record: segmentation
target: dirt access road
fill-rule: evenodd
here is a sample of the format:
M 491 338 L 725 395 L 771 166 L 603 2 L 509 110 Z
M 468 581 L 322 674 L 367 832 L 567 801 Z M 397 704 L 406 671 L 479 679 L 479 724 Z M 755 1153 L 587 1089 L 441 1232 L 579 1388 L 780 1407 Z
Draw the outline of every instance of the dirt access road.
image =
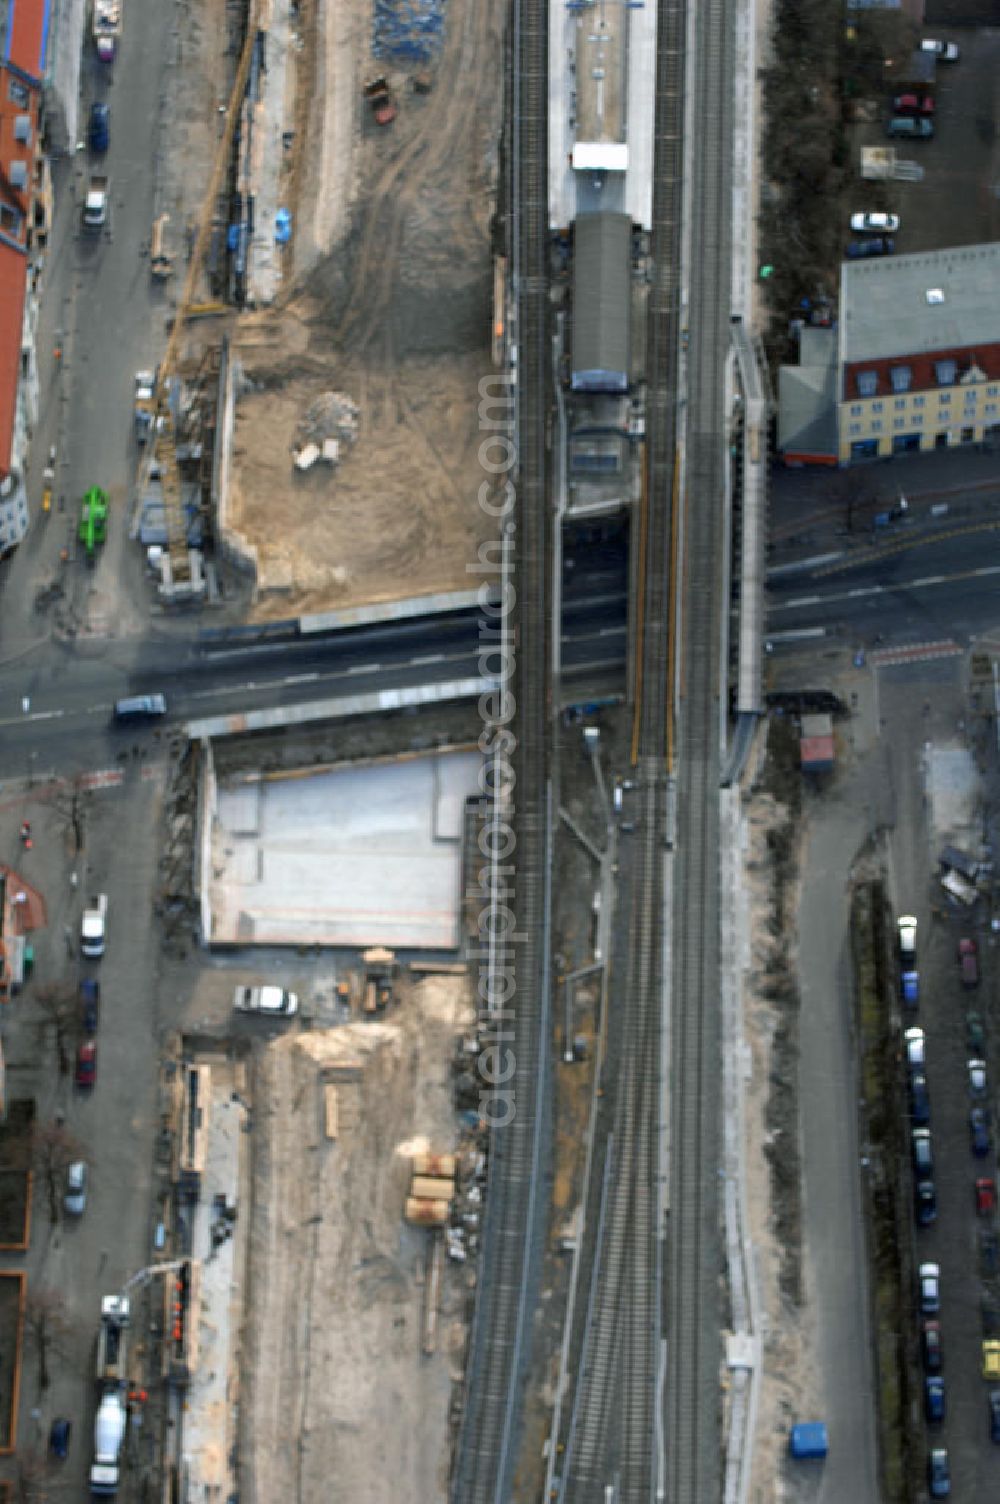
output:
M 259 551 L 259 617 L 468 586 L 466 566 L 492 523 L 478 506 L 478 383 L 491 370 L 488 350 L 491 286 L 490 230 L 501 100 L 501 16 L 483 0 L 451 0 L 443 48 L 428 96 L 412 93 L 405 75 L 391 74 L 400 109 L 393 126 L 380 130 L 366 114 L 360 91 L 365 77 L 386 68 L 370 59 L 368 32 L 356 24 L 345 26 L 341 45 L 356 47 L 354 82 L 357 111 L 353 150 L 319 192 L 357 194 L 347 233 L 274 308 L 240 321 L 235 344 L 252 388 L 237 406 L 233 506 L 238 525 Z M 303 476 L 291 467 L 298 426 L 311 402 L 329 390 L 343 392 L 359 405 L 358 435 L 334 472 L 320 464 Z

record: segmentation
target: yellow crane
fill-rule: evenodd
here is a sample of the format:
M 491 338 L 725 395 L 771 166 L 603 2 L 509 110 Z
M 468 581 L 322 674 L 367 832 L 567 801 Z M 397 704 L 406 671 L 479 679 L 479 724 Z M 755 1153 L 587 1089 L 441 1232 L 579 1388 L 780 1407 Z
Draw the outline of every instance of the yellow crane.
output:
M 266 0 L 251 0 L 247 30 L 228 104 L 222 137 L 219 141 L 182 290 L 167 347 L 157 373 L 151 403 L 153 417 L 141 480 L 142 491 L 147 489 L 155 464 L 160 472 L 171 574 L 174 582 L 184 582 L 190 578 L 187 532 L 177 454 L 177 436 L 168 391 L 179 355 L 182 336 L 195 301 L 194 292 L 212 232 L 216 203 L 230 156 L 248 80 L 261 16 Z

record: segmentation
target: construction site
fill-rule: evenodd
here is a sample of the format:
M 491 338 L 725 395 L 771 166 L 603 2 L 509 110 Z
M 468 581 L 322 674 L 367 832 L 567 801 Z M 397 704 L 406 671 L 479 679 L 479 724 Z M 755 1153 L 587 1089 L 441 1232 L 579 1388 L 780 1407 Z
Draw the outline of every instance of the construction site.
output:
M 185 100 L 184 150 L 164 172 L 150 244 L 150 275 L 163 282 L 170 314 L 165 349 L 135 379 L 135 430 L 139 453 L 131 530 L 145 548 L 163 601 L 201 599 L 257 620 L 458 588 L 488 519 L 476 504 L 479 382 L 490 371 L 491 247 L 501 109 L 501 14 L 466 0 L 398 7 L 352 0 L 334 10 L 325 0 L 242 4 L 209 6 L 211 22 L 178 37 L 178 87 Z M 185 170 L 193 155 L 215 165 L 202 177 Z
M 487 1144 L 472 1066 L 478 1044 L 464 956 L 470 920 L 462 895 L 478 871 L 474 721 L 465 711 L 428 752 L 398 757 L 413 727 L 302 731 L 274 764 L 260 738 L 193 733 L 195 801 L 170 817 L 181 834 L 168 870 L 194 871 L 201 944 L 274 975 L 277 957 L 288 956 L 289 1018 L 234 1014 L 227 971 L 199 969 L 185 1028 L 171 1038 L 161 1088 L 161 1131 L 173 1154 L 160 1165 L 161 1250 L 185 1271 L 163 1282 L 167 1406 L 161 1420 L 165 1473 L 194 1498 L 319 1494 L 334 1476 L 346 1497 L 392 1496 L 416 1504 L 446 1497 L 471 1302 Z M 130 530 L 146 551 L 156 598 L 165 605 L 199 601 L 227 627 L 468 588 L 467 565 L 491 522 L 478 505 L 479 382 L 491 367 L 492 235 L 501 113 L 501 14 L 467 0 L 400 5 L 364 0 L 216 4 L 176 43 L 183 145 L 163 166 L 150 245 L 150 276 L 162 283 L 170 312 L 163 347 L 135 377 L 136 484 Z M 189 161 L 215 162 L 200 181 Z

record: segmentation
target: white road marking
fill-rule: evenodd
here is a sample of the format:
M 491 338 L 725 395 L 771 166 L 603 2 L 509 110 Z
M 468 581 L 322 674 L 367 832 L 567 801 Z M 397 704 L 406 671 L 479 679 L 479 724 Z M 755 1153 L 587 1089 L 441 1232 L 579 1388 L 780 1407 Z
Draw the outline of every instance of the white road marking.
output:
M 409 666 L 421 666 L 435 664 L 445 661 L 445 655 L 441 653 L 418 657 L 414 657 L 409 660 Z

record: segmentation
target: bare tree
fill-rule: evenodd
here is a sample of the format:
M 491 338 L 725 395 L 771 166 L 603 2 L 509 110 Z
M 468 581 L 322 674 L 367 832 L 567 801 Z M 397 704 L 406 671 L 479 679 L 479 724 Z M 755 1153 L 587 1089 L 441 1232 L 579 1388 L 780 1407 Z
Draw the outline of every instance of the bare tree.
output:
M 49 984 L 44 984 L 35 989 L 34 998 L 43 1016 L 42 1030 L 52 1030 L 59 1072 L 63 1077 L 69 1074 L 72 1062 L 71 1046 L 78 1027 L 80 1012 L 76 989 L 73 983 L 61 982 Z
M 48 1197 L 50 1217 L 53 1224 L 59 1220 L 60 1195 L 68 1168 L 74 1162 L 86 1158 L 87 1153 L 86 1146 L 58 1122 L 35 1123 L 32 1133 L 32 1156 L 36 1171 L 43 1180 Z
M 70 857 L 75 859 L 84 849 L 89 791 L 83 780 L 85 775 L 77 775 L 64 786 L 50 803 L 50 807 L 64 830 L 67 850 Z
M 49 1361 L 52 1356 L 66 1354 L 73 1331 L 73 1324 L 69 1315 L 63 1293 L 52 1288 L 40 1287 L 35 1289 L 29 1288 L 25 1304 L 25 1328 L 27 1340 L 34 1346 L 38 1362 L 38 1383 L 42 1392 L 48 1388 L 50 1380 Z

